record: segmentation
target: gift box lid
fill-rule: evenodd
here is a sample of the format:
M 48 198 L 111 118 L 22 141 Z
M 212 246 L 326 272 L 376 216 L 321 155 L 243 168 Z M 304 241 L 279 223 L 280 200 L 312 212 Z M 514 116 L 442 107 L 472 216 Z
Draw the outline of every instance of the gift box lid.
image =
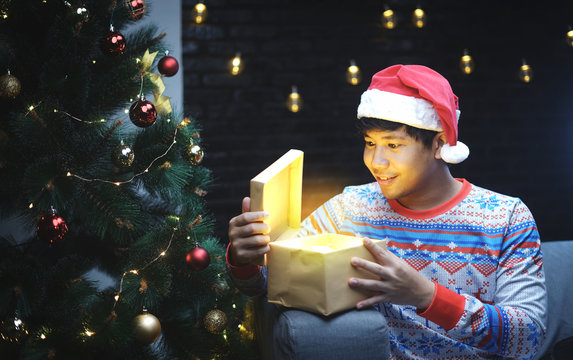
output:
M 291 149 L 250 181 L 251 211 L 267 211 L 272 215 L 264 221 L 269 224 L 271 230 L 269 234 L 271 241 L 294 237 L 300 226 L 301 220 L 303 153 L 301 150 Z

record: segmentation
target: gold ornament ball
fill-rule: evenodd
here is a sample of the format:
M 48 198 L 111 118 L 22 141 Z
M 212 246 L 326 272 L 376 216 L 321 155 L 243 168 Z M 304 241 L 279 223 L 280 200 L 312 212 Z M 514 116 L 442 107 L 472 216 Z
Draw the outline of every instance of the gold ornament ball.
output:
M 161 334 L 161 325 L 158 318 L 151 314 L 145 313 L 139 315 L 135 317 L 133 321 L 134 329 L 134 338 L 139 342 L 145 344 L 150 344 L 154 342 L 158 339 Z
M 204 155 L 203 149 L 197 144 L 191 143 L 187 148 L 187 149 L 186 153 L 191 163 L 191 164 L 195 166 L 200 164 L 203 161 Z
M 10 74 L 6 74 L 0 77 L 0 97 L 2 98 L 15 99 L 20 93 L 22 87 L 20 81 L 14 76 Z
M 26 328 L 24 323 L 19 319 L 15 318 L 8 318 L 0 321 L 0 338 L 7 342 L 13 343 L 17 343 L 24 339 L 25 336 L 29 334 Z
M 129 146 L 122 143 L 113 150 L 112 157 L 112 161 L 115 165 L 119 167 L 126 168 L 131 166 L 134 160 L 134 153 Z
M 217 309 L 215 309 L 208 312 L 205 316 L 204 321 L 204 325 L 207 331 L 214 334 L 217 334 L 221 332 L 226 328 L 227 324 L 227 318 L 226 314 L 222 311 Z

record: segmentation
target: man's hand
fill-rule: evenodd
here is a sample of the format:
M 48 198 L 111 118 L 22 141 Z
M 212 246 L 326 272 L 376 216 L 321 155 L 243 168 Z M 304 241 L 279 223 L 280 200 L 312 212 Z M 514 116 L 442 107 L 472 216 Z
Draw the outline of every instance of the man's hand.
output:
M 262 256 L 270 250 L 269 244 L 271 238 L 267 235 L 270 229 L 268 224 L 261 222 L 270 215 L 265 211 L 250 212 L 250 197 L 245 197 L 242 202 L 242 214 L 235 217 L 230 220 L 228 234 L 231 244 L 230 249 L 230 261 L 233 265 L 238 266 L 256 263 L 260 260 Z
M 361 258 L 355 257 L 351 258 L 351 263 L 354 267 L 363 269 L 375 275 L 378 279 L 367 279 L 353 278 L 349 279 L 349 285 L 354 288 L 358 288 L 368 290 L 376 295 L 357 303 L 357 308 L 361 308 L 373 305 L 380 302 L 390 302 L 396 304 L 415 306 L 419 311 L 423 311 L 429 307 L 433 299 L 436 286 L 401 259 L 386 249 L 374 244 L 370 239 L 364 238 L 364 245 L 374 257 L 375 263 Z

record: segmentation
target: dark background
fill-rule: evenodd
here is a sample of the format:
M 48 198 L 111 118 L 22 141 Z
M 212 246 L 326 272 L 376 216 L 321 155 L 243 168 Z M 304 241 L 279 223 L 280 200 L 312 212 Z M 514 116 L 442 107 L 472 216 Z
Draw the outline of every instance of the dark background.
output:
M 183 0 L 183 47 L 185 112 L 203 123 L 202 137 L 206 155 L 203 165 L 213 170 L 215 182 L 207 196 L 208 204 L 217 221 L 216 234 L 225 242 L 228 220 L 240 212 L 241 198 L 249 194 L 249 180 L 289 149 L 294 148 L 305 151 L 303 190 L 303 217 L 346 185 L 365 183 L 373 180 L 362 162 L 362 140 L 355 130 L 356 109 L 373 73 L 393 64 L 421 64 L 431 67 L 449 79 L 453 89 L 460 99 L 459 139 L 469 146 L 471 153 L 467 161 L 451 167 L 454 176 L 466 178 L 473 184 L 522 199 L 533 212 L 543 241 L 573 239 L 573 220 L 569 209 L 573 196 L 570 185 L 573 181 L 573 49 L 565 42 L 565 35 L 573 21 L 573 2 L 557 1 L 536 2 L 532 7 L 525 2 L 505 1 L 364 1 L 206 0 L 209 15 L 205 25 L 192 25 L 190 13 L 196 2 Z M 302 111 L 293 115 L 284 106 L 292 84 L 296 85 L 305 102 Z M 350 59 L 355 59 L 363 74 L 362 83 L 353 87 L 344 80 Z M 384 3 L 389 5 L 398 15 L 398 26 L 392 30 L 383 29 L 380 21 Z M 459 71 L 459 60 L 466 47 L 476 62 L 475 72 L 468 76 Z M 421 29 L 413 28 L 411 13 L 418 4 L 427 12 L 427 26 Z M 228 74 L 228 61 L 239 51 L 246 67 L 238 77 Z M 523 57 L 533 67 L 534 78 L 531 84 L 520 83 L 518 73 Z

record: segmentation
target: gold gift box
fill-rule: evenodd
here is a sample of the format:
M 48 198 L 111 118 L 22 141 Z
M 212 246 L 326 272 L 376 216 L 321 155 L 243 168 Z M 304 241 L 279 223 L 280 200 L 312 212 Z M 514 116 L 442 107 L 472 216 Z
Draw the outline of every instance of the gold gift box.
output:
M 309 311 L 320 314 L 328 315 L 355 307 L 356 303 L 371 296 L 368 292 L 350 288 L 347 281 L 352 277 L 375 279 L 374 275 L 368 272 L 356 269 L 349 263 L 353 256 L 375 261 L 369 251 L 363 246 L 361 238 L 338 234 L 323 234 L 311 236 L 297 237 L 299 231 L 301 218 L 303 152 L 298 150 L 290 150 L 265 170 L 251 180 L 251 211 L 265 210 L 272 215 L 265 221 L 270 225 L 271 248 L 265 260 L 261 259 L 260 264 L 267 264 L 267 275 L 268 301 L 274 303 Z M 385 246 L 385 240 L 373 240 L 381 246 Z

